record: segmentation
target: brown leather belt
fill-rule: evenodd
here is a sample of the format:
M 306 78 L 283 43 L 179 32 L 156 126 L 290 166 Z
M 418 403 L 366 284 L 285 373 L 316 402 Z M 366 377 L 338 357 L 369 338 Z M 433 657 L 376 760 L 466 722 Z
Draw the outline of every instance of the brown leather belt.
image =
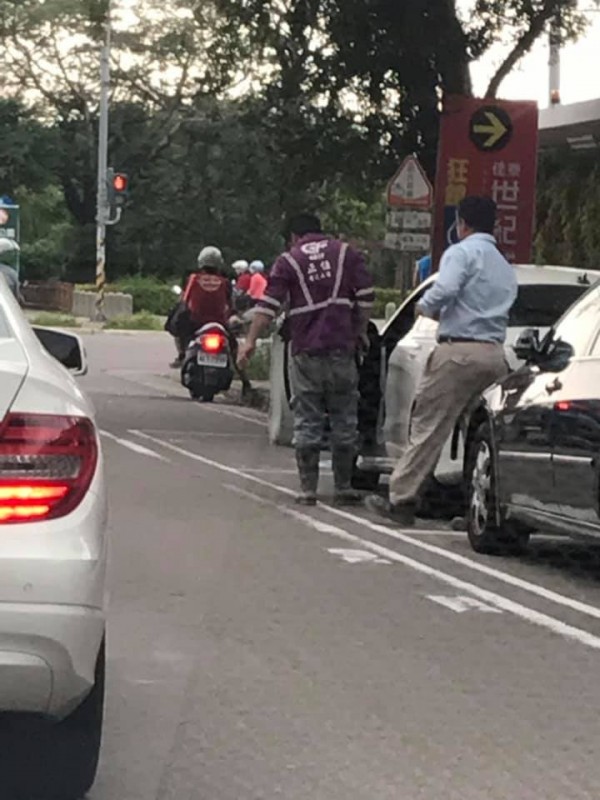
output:
M 466 343 L 489 344 L 494 344 L 498 343 L 488 340 L 483 340 L 479 339 L 456 337 L 442 336 L 438 338 L 438 344 Z

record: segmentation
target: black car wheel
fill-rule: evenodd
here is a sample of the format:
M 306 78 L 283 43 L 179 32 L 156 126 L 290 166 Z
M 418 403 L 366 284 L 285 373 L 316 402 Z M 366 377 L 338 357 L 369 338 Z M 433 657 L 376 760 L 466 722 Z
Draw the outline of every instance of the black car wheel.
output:
M 502 509 L 500 513 L 500 524 L 498 524 L 496 507 L 497 499 L 496 491 L 497 477 L 489 426 L 486 422 L 477 431 L 469 449 L 469 465 L 467 471 L 467 504 L 468 508 L 467 527 L 469 541 L 474 551 L 484 554 L 503 554 L 520 552 L 527 546 L 529 539 L 529 532 L 503 519 Z

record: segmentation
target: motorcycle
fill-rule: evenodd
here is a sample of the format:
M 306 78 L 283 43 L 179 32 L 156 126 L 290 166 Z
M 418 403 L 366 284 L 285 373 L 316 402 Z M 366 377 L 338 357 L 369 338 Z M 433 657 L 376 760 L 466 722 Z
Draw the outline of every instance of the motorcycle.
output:
M 181 384 L 188 389 L 192 399 L 198 399 L 211 403 L 217 393 L 229 390 L 233 379 L 234 354 L 232 350 L 230 335 L 225 327 L 217 323 L 208 323 L 201 327 L 194 335 L 193 339 L 189 342 L 181 369 Z

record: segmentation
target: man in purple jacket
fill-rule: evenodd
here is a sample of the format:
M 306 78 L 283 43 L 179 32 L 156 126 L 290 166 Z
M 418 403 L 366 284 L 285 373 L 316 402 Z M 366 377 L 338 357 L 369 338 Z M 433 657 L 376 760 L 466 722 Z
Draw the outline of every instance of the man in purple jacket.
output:
M 291 333 L 292 357 L 291 369 L 292 403 L 294 414 L 294 442 L 302 491 L 296 502 L 306 505 L 316 505 L 320 452 L 326 421 L 330 423 L 335 494 L 334 501 L 339 505 L 354 505 L 360 503 L 360 496 L 350 489 L 357 437 L 358 376 L 356 352 L 366 338 L 369 315 L 374 299 L 372 281 L 361 255 L 347 244 L 323 235 L 319 218 L 311 214 L 301 214 L 291 220 L 289 227 L 290 250 L 279 257 L 271 271 L 264 298 L 260 302 L 245 344 L 240 350 L 238 365 L 244 368 L 255 349 L 258 336 L 287 304 Z

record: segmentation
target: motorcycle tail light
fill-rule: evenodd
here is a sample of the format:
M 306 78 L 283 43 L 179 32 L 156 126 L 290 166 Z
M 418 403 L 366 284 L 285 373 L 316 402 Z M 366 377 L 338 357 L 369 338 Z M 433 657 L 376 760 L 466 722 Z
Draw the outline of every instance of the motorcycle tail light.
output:
M 199 341 L 201 349 L 206 353 L 215 354 L 219 353 L 226 347 L 226 337 L 219 333 L 208 333 L 202 335 Z

